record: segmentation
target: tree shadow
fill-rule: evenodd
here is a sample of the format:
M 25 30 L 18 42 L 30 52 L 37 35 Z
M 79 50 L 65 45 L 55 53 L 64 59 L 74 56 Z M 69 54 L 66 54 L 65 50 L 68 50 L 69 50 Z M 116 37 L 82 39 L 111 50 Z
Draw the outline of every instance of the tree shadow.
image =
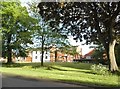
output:
M 42 65 L 34 64 L 33 65 L 30 63 L 12 63 L 8 64 L 6 63 L 2 63 L 2 67 L 11 68 L 18 68 L 16 67 L 20 68 L 25 67 L 30 67 L 31 65 L 31 68 L 40 68 L 41 66 Z
M 65 64 L 60 65 L 62 64 L 56 64 L 54 65 L 58 65 L 62 67 L 66 67 L 70 68 L 79 69 L 90 70 L 91 64 L 92 63 L 75 63 L 71 64 L 67 63 L 68 64 L 63 63 Z
M 93 73 L 90 71 L 78 70 L 72 70 L 68 69 L 70 70 L 64 69 L 63 69 L 56 67 L 52 66 L 48 66 L 47 69 L 48 70 L 52 70 L 52 69 L 60 71 L 68 71 L 73 72 L 71 71 L 76 72 L 81 72 L 89 74 L 95 74 L 97 73 Z

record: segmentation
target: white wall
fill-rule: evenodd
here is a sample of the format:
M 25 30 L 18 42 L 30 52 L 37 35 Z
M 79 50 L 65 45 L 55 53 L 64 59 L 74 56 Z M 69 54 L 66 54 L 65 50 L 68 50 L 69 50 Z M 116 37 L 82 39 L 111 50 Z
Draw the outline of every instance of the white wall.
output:
M 32 62 L 41 62 L 41 51 L 33 51 L 32 54 Z M 45 62 L 50 62 L 50 51 L 48 51 L 46 52 L 45 50 L 43 60 Z
M 91 59 L 91 56 L 86 56 L 86 59 Z

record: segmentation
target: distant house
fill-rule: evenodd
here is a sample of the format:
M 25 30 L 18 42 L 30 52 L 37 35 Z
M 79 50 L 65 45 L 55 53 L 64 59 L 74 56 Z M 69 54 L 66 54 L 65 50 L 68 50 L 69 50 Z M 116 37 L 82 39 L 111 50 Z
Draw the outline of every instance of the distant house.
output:
M 41 51 L 32 51 L 32 62 L 41 62 L 41 58 L 42 56 Z M 48 50 L 44 52 L 43 58 L 43 62 L 50 62 L 50 50 Z
M 73 58 L 73 55 L 67 54 L 61 52 L 57 52 L 57 61 L 64 62 L 72 62 Z
M 27 53 L 27 57 L 13 57 L 12 60 L 14 62 L 41 62 L 41 54 L 42 56 L 41 51 L 37 50 L 35 51 L 34 49 L 33 51 L 30 51 Z M 46 51 L 45 50 L 43 57 L 43 61 L 46 62 L 50 62 L 50 50 Z M 0 60 L 1 62 L 3 58 L 0 58 Z M 7 59 L 6 58 L 6 60 L 7 60 Z
M 88 52 L 88 53 L 84 55 L 84 59 L 92 59 L 92 54 L 94 53 L 95 49 L 92 49 L 92 50 Z
M 66 54 L 62 52 L 58 49 L 57 50 L 57 61 L 60 62 L 72 62 L 73 58 L 73 56 L 69 54 Z M 56 48 L 52 47 L 50 50 L 50 60 L 51 62 L 55 62 L 55 52 Z
M 53 46 L 54 47 L 48 47 L 50 48 L 45 51 L 44 52 L 43 58 L 43 62 L 55 62 L 55 52 L 57 49 L 57 62 L 72 62 L 74 58 L 75 59 L 80 59 L 82 52 L 81 54 L 82 50 L 82 49 L 76 46 L 76 48 L 77 54 L 73 55 L 64 53 L 62 52 L 58 49 Z M 13 60 L 15 62 L 41 62 L 41 58 L 42 56 L 40 47 L 38 50 L 38 48 L 36 49 L 30 49 L 28 53 L 27 52 L 27 57 L 14 57 Z

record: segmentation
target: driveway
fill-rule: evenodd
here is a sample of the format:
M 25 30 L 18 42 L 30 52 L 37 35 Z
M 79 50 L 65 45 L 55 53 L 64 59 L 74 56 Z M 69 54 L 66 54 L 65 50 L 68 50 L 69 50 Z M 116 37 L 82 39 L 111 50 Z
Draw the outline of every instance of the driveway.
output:
M 81 89 L 93 89 L 95 88 L 91 88 L 86 86 L 71 84 L 58 82 L 47 80 L 39 80 L 29 79 L 21 77 L 8 75 L 2 75 L 2 87 L 81 87 Z

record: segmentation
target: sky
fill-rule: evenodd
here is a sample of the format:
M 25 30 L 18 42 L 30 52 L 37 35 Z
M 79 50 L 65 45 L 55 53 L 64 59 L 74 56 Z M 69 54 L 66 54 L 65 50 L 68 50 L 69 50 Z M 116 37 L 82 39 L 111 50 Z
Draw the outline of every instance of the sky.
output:
M 93 49 L 94 48 L 88 48 L 92 45 L 82 45 L 84 42 L 85 41 L 81 42 L 76 42 L 75 39 L 74 41 L 72 36 L 69 36 L 69 40 L 67 41 L 69 41 L 71 45 L 76 46 L 80 46 L 81 49 L 82 47 L 82 54 L 84 55 Z M 27 6 L 27 4 L 25 4 L 29 1 L 32 1 L 30 0 L 20 0 L 22 4 L 22 6 Z M 39 1 L 40 1 L 41 0 L 39 0 Z
M 89 45 L 84 45 L 82 44 L 86 42 L 85 41 L 81 42 L 77 42 L 74 40 L 73 39 L 72 35 L 71 37 L 70 35 L 69 40 L 70 44 L 74 46 L 80 46 L 78 47 L 82 48 L 82 55 L 84 55 L 88 53 L 90 51 L 94 49 L 92 48 L 88 48 L 91 46 L 93 46 L 93 44 Z

